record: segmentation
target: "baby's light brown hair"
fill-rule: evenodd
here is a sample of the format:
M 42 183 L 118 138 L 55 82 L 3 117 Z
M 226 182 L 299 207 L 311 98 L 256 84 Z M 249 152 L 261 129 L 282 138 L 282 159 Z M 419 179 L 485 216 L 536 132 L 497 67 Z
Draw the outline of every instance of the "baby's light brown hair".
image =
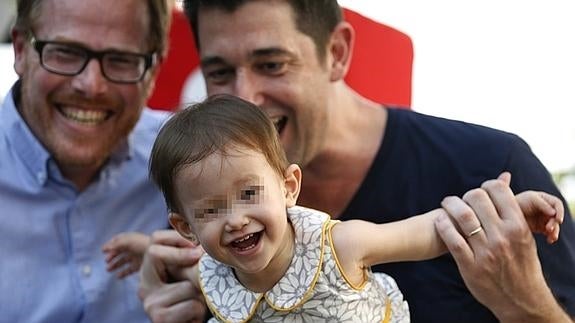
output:
M 176 113 L 162 128 L 153 146 L 150 161 L 150 176 L 164 195 L 168 208 L 171 212 L 182 213 L 175 190 L 175 178 L 183 167 L 197 163 L 203 160 L 214 153 L 225 155 L 234 149 L 241 148 L 251 149 L 262 153 L 272 168 L 283 178 L 286 169 L 289 165 L 274 125 L 267 115 L 253 104 L 237 97 L 229 95 L 214 95 L 204 101 L 190 106 Z

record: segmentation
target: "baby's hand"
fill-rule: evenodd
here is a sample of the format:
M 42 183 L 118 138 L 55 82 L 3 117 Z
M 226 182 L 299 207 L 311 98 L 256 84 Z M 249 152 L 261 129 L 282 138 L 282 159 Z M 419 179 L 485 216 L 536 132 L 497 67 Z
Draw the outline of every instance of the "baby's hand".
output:
M 123 278 L 138 271 L 140 269 L 145 251 L 150 242 L 150 237 L 144 234 L 136 232 L 125 232 L 115 236 L 102 246 L 102 250 L 106 255 L 107 270 L 110 272 L 116 271 L 117 278 Z
M 548 243 L 553 243 L 557 241 L 559 236 L 560 225 L 563 221 L 564 215 L 564 207 L 562 201 L 558 198 L 545 192 L 535 191 L 526 191 L 516 195 L 518 203 L 532 232 L 545 234 Z

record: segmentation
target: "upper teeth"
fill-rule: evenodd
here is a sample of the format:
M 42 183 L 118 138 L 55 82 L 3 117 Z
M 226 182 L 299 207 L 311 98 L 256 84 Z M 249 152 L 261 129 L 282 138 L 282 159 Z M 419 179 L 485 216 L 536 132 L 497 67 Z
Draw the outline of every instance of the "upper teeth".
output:
M 248 235 L 247 235 L 243 237 L 242 238 L 235 241 L 233 241 L 237 243 L 245 241 L 251 238 L 251 236 L 252 238 L 254 234 L 250 234 Z
M 61 110 L 66 117 L 73 120 L 84 123 L 88 123 L 93 124 L 103 121 L 106 117 L 107 113 L 101 110 L 86 110 L 69 107 L 63 107 Z
M 271 121 L 275 123 L 280 121 L 283 118 L 280 116 L 276 116 L 274 117 L 269 117 Z

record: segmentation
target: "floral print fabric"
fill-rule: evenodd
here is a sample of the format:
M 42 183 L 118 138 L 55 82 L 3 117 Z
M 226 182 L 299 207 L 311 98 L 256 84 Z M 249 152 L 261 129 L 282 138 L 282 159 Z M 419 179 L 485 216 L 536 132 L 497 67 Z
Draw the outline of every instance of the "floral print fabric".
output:
M 338 266 L 335 253 L 332 249 L 330 229 L 338 221 L 331 221 L 327 214 L 314 210 L 296 206 L 288 209 L 288 216 L 294 228 L 295 236 L 295 248 L 294 257 L 286 273 L 274 287 L 265 293 L 255 293 L 244 287 L 236 278 L 231 268 L 217 261 L 206 254 L 200 259 L 200 284 L 208 305 L 214 315 L 210 322 L 369 322 L 409 322 L 409 311 L 406 303 L 394 280 L 386 274 L 366 272 L 367 281 L 358 289 L 347 283 Z

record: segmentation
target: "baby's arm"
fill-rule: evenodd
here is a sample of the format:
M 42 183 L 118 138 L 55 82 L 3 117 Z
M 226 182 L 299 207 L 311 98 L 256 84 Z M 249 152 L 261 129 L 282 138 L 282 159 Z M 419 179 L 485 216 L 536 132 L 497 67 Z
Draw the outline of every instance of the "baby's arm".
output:
M 532 232 L 544 234 L 547 238 L 547 243 L 553 243 L 557 241 L 559 236 L 560 225 L 563 221 L 564 215 L 564 207 L 562 201 L 558 198 L 545 192 L 533 191 L 526 191 L 516 195 L 517 201 Z
M 335 249 L 345 273 L 351 273 L 376 264 L 403 261 L 416 261 L 434 258 L 448 251 L 435 228 L 435 221 L 441 215 L 447 215 L 444 209 L 440 208 L 435 210 L 399 221 L 382 224 L 376 224 L 359 220 L 354 220 L 342 222 L 334 226 L 332 233 Z M 555 242 L 558 238 L 560 225 L 563 221 L 564 209 L 561 200 L 554 196 L 543 192 L 526 191 L 515 196 L 532 232 L 545 234 L 549 243 Z
M 150 242 L 150 237 L 142 233 L 134 232 L 124 232 L 115 236 L 102 246 L 102 250 L 106 255 L 105 260 L 107 264 L 107 269 L 110 273 L 116 271 L 117 278 L 123 278 L 138 271 L 142 263 L 144 253 Z
M 447 216 L 447 212 L 440 208 L 420 215 L 410 217 L 400 221 L 381 224 L 375 224 L 370 222 L 359 220 L 344 221 L 335 225 L 332 230 L 332 237 L 337 256 L 343 270 L 351 281 L 361 282 L 362 271 L 366 268 L 381 263 L 422 260 L 434 258 L 446 252 L 446 248 L 442 240 L 436 231 L 434 222 L 441 215 Z

